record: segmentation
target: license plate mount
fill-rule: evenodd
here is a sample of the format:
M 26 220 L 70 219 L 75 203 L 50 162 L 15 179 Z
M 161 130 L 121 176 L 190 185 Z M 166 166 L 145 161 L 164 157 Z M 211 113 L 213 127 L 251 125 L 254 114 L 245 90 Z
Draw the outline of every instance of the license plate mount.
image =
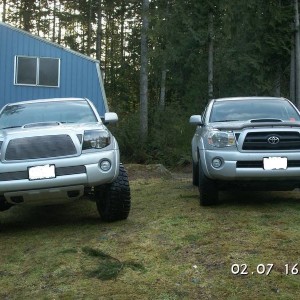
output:
M 55 178 L 55 166 L 54 164 L 50 165 L 49 164 L 47 165 L 36 166 L 30 167 L 28 168 L 28 172 L 29 180 L 35 180 L 50 179 Z
M 263 165 L 265 170 L 274 170 L 287 169 L 287 158 L 285 157 L 267 157 L 263 158 Z

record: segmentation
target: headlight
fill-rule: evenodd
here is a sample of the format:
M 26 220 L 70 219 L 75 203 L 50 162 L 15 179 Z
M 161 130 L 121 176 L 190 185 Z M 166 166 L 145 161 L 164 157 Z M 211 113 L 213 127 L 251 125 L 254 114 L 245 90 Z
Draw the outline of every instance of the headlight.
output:
M 209 132 L 208 133 L 207 138 L 209 146 L 210 145 L 220 148 L 232 146 L 236 145 L 235 144 L 235 137 L 233 133 L 232 132 L 218 131 L 214 130 Z
M 108 131 L 100 130 L 86 130 L 88 131 L 84 131 L 83 144 L 82 148 L 83 150 L 92 149 L 99 149 L 103 148 L 107 146 L 111 143 L 111 139 L 110 135 Z

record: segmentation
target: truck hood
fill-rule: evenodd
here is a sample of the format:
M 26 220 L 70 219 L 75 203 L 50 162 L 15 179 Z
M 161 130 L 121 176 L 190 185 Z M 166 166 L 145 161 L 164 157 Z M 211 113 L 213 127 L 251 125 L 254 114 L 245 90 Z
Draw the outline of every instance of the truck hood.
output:
M 242 130 L 246 128 L 258 128 L 269 127 L 276 128 L 274 127 L 281 128 L 294 128 L 292 127 L 300 128 L 300 123 L 298 120 L 297 122 L 293 121 L 273 122 L 261 122 L 241 121 L 231 121 L 229 122 L 219 122 L 209 123 L 208 126 L 215 129 L 224 130 Z
M 0 131 L 0 139 L 5 137 L 14 135 L 19 136 L 39 135 L 54 134 L 69 132 L 79 134 L 83 134 L 84 130 L 90 130 L 97 129 L 104 130 L 107 128 L 101 123 L 70 123 L 66 124 L 50 125 L 46 125 L 27 127 L 21 127 L 2 129 Z

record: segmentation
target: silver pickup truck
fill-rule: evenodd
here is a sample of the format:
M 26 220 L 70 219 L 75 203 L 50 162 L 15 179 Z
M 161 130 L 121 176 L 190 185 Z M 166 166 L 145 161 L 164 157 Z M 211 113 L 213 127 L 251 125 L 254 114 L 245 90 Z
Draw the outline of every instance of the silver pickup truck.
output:
M 210 205 L 218 203 L 218 194 L 220 190 L 235 189 L 270 190 L 291 190 L 300 187 L 300 114 L 296 107 L 287 99 L 271 97 L 240 97 L 238 98 L 223 98 L 211 100 L 205 109 L 203 115 L 194 115 L 190 117 L 190 123 L 197 126 L 192 142 L 193 180 L 193 184 L 199 186 L 200 198 L 200 205 Z
M 116 140 L 104 124 L 113 123 L 119 119 L 115 113 L 105 113 L 103 124 L 94 106 L 89 100 L 69 98 L 67 99 L 50 99 L 26 101 L 5 105 L 0 113 L 0 211 L 4 211 L 14 205 L 27 204 L 54 204 L 77 199 L 86 196 L 95 201 L 101 217 L 104 221 L 113 221 L 126 219 L 129 213 L 131 199 L 127 173 L 120 161 L 119 148 Z

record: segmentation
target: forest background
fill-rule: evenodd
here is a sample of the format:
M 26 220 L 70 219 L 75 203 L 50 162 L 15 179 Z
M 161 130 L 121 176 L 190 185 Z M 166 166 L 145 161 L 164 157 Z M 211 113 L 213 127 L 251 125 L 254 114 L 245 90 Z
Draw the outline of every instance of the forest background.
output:
M 298 0 L 230 0 L 225 1 L 207 0 L 82 0 L 75 1 L 59 0 L 0 0 L 0 15 L 2 21 L 99 60 L 103 71 L 105 88 L 110 110 L 118 113 L 120 122 L 111 128 L 118 139 L 121 148 L 122 162 L 151 163 L 159 162 L 169 166 L 184 165 L 191 161 L 190 144 L 194 129 L 188 124 L 189 115 L 200 114 L 210 98 L 216 97 L 266 95 L 287 97 L 299 106 L 299 90 L 297 83 L 300 79 L 297 73 L 300 69 Z

